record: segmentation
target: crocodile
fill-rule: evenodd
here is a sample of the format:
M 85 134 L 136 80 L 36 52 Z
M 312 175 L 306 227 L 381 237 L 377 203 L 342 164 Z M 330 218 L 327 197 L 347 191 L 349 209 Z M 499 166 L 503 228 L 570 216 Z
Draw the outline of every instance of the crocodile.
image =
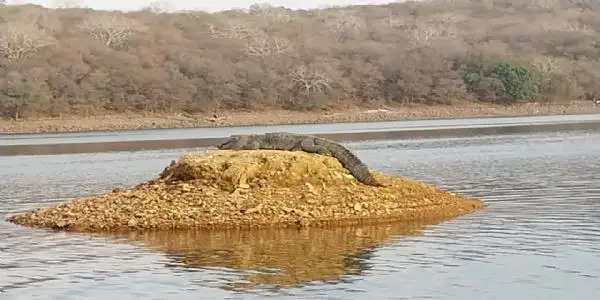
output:
M 233 135 L 225 142 L 217 146 L 218 149 L 225 150 L 256 150 L 260 149 L 269 150 L 301 151 L 334 157 L 360 182 L 367 185 L 378 186 L 382 186 L 375 179 L 370 172 L 367 166 L 355 155 L 349 150 L 343 146 L 335 142 L 314 136 L 297 134 L 284 132 L 275 132 L 271 133 L 246 135 Z

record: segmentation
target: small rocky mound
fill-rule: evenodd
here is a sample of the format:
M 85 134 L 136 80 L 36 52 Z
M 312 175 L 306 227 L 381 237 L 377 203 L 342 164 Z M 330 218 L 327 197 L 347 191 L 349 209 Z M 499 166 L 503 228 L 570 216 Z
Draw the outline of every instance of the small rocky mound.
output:
M 302 152 L 266 150 L 246 151 L 215 151 L 210 153 L 188 154 L 175 161 L 161 173 L 159 178 L 126 190 L 116 190 L 111 193 L 76 200 L 48 208 L 42 208 L 11 218 L 13 222 L 24 225 L 76 231 L 113 231 L 151 229 L 209 229 L 304 226 L 319 226 L 433 219 L 442 219 L 465 214 L 484 207 L 482 202 L 444 191 L 417 181 L 375 173 L 375 178 L 385 187 L 373 187 L 358 182 L 335 158 Z

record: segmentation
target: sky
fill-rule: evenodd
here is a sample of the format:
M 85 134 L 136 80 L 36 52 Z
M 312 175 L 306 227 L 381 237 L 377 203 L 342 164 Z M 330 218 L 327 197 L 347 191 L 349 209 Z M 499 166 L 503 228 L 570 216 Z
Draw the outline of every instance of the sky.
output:
M 177 10 L 188 9 L 199 9 L 211 12 L 235 8 L 246 8 L 255 3 L 267 2 L 275 6 L 282 6 L 293 9 L 299 9 L 316 8 L 328 6 L 342 6 L 356 4 L 383 4 L 397 1 L 391 0 L 265 0 L 195 0 L 169 0 L 170 6 Z M 30 3 L 42 5 L 48 7 L 53 7 L 58 2 L 62 1 L 67 2 L 71 1 L 78 2 L 83 2 L 85 6 L 95 9 L 108 10 L 137 10 L 157 0 L 8 0 L 8 4 L 26 3 Z

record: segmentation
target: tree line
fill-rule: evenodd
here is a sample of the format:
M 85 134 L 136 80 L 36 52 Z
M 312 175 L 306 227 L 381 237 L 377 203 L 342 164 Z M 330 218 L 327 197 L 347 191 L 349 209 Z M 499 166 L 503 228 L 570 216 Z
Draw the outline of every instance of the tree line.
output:
M 318 109 L 338 104 L 411 103 L 452 104 L 455 100 L 488 101 L 507 103 L 518 101 L 565 101 L 577 99 L 600 100 L 600 2 L 595 0 L 428 0 L 381 5 L 338 7 L 308 10 L 291 10 L 266 4 L 256 4 L 247 9 L 208 13 L 200 11 L 164 12 L 159 5 L 128 13 L 68 7 L 53 9 L 32 5 L 0 5 L 0 116 L 7 118 L 58 116 L 62 114 L 98 114 L 110 112 L 208 112 L 216 110 L 257 110 L 271 107 L 297 110 Z

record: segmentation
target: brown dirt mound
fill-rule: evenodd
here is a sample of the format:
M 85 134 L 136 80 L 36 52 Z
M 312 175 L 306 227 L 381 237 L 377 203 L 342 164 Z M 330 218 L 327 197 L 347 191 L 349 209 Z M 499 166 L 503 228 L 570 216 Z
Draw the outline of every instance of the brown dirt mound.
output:
M 258 187 L 289 188 L 301 185 L 325 186 L 350 185 L 358 183 L 350 173 L 340 163 L 337 159 L 328 156 L 314 155 L 302 152 L 276 151 L 272 150 L 250 151 L 237 151 L 226 150 L 214 152 L 210 155 L 186 154 L 160 174 L 160 178 L 169 181 L 189 181 L 194 180 L 196 184 L 213 185 L 228 191 L 233 191 L 239 188 Z
M 147 229 L 181 229 L 198 228 L 202 229 L 305 226 L 319 226 L 433 219 L 441 219 L 465 214 L 484 207 L 483 202 L 440 190 L 432 186 L 412 180 L 374 173 L 375 177 L 384 187 L 367 186 L 357 181 L 335 158 L 302 152 L 257 150 L 251 151 L 217 151 L 209 153 L 185 155 L 162 172 L 159 178 L 129 189 L 81 199 L 51 207 L 31 211 L 13 218 L 15 223 L 31 226 L 54 228 L 75 231 L 113 231 Z

